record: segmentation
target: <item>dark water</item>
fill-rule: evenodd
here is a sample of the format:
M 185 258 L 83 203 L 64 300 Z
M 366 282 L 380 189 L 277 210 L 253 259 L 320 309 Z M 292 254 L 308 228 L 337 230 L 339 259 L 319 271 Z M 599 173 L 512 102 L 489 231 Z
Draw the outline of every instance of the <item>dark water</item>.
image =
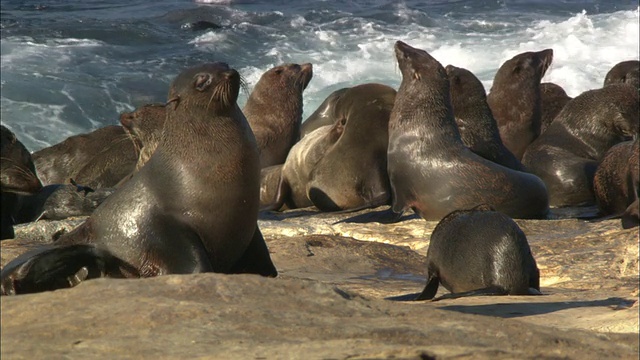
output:
M 465 67 L 476 73 L 488 89 L 495 72 L 501 63 L 519 52 L 553 47 L 555 53 L 553 65 L 544 80 L 561 84 L 571 96 L 601 85 L 605 72 L 618 61 L 638 58 L 638 1 L 350 1 L 228 1 L 221 5 L 198 4 L 192 1 L 21 1 L 3 0 L 1 7 L 1 109 L 2 123 L 12 129 L 31 151 L 35 151 L 72 135 L 117 122 L 118 114 L 146 103 L 165 101 L 169 82 L 181 69 L 201 62 L 224 61 L 240 71 L 250 88 L 268 68 L 285 62 L 314 63 L 314 77 L 305 93 L 305 114 L 310 114 L 330 92 L 340 87 L 368 82 L 380 82 L 396 87 L 401 80 L 392 51 L 394 41 L 401 40 L 428 51 L 443 63 Z M 223 25 L 221 29 L 195 31 L 184 29 L 182 25 L 201 20 Z M 240 105 L 244 104 L 246 94 L 242 94 Z

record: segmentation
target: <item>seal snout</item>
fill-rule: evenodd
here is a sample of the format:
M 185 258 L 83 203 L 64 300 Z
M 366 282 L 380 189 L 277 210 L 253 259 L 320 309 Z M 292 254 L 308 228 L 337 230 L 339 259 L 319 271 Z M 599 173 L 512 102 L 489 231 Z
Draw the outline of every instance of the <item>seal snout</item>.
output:
M 134 118 L 134 114 L 131 112 L 125 112 L 120 115 L 120 122 L 122 126 L 129 130 L 133 129 L 132 128 Z
M 553 60 L 553 49 L 545 49 L 537 53 L 540 59 L 541 59 L 542 65 L 541 73 L 543 76 L 551 65 Z

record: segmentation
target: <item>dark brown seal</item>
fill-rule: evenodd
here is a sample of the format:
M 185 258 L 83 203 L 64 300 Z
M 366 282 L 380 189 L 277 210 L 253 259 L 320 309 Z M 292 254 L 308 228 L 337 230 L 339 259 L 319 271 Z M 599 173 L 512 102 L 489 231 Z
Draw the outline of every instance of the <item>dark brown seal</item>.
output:
M 525 235 L 518 225 L 509 217 L 485 205 L 481 205 L 469 210 L 457 210 L 444 217 L 433 230 L 427 253 L 427 283 L 423 291 L 415 300 L 434 299 L 440 283 L 452 293 L 434 300 L 480 294 L 489 295 L 540 295 L 539 271 Z
M 600 89 L 586 91 L 569 102 L 558 115 L 545 132 L 528 147 L 522 161 L 529 171 L 540 177 L 545 183 L 549 192 L 550 204 L 554 206 L 577 206 L 594 204 L 593 179 L 597 166 L 609 148 L 638 133 L 640 125 L 638 113 L 639 109 L 638 90 L 625 84 L 613 84 Z
M 12 215 L 17 205 L 18 197 L 22 194 L 30 194 L 37 193 L 42 188 L 42 184 L 36 173 L 35 167 L 31 155 L 24 145 L 19 141 L 13 132 L 3 125 L 0 125 L 0 190 L 1 194 L 0 235 L 0 240 L 14 238 L 13 224 L 15 223 Z
M 212 63 L 192 67 L 180 73 L 172 83 L 169 94 L 170 103 L 162 137 L 157 149 L 147 164 L 100 206 L 89 219 L 71 232 L 63 235 L 55 242 L 59 246 L 86 244 L 108 252 L 110 258 L 105 258 L 99 274 L 110 276 L 107 266 L 115 259 L 128 265 L 142 277 L 174 273 L 220 272 L 225 273 L 246 272 L 272 276 L 277 275 L 263 238 L 257 226 L 259 199 L 259 156 L 252 132 L 236 103 L 240 84 L 240 74 L 225 63 Z M 14 289 L 25 285 L 23 279 L 38 279 L 38 276 L 24 276 L 24 272 L 39 271 L 49 279 L 63 279 L 55 284 L 70 285 L 63 280 L 89 266 L 75 260 L 75 268 L 62 267 L 58 277 L 50 268 L 37 266 L 39 257 L 35 255 L 10 266 L 15 270 L 2 275 L 2 283 L 12 282 Z M 56 260 L 56 253 L 46 255 L 47 262 Z
M 462 142 L 452 109 L 450 100 L 449 81 L 442 65 L 425 51 L 413 48 L 399 40 L 395 46 L 396 55 L 403 77 L 395 102 L 389 125 L 388 171 L 393 195 L 393 211 L 399 214 L 410 208 L 427 220 L 439 220 L 451 211 L 470 208 L 484 202 L 512 217 L 521 218 L 545 218 L 548 212 L 547 193 L 543 182 L 536 176 L 507 168 L 489 161 L 472 152 Z
M 639 142 L 636 140 L 622 142 L 612 147 L 608 150 L 599 164 L 596 170 L 593 183 L 596 203 L 602 215 L 622 215 L 632 203 L 638 199 L 640 188 L 640 161 Z
M 294 64 L 287 64 L 275 67 L 264 73 L 252 91 L 243 110 L 246 117 L 256 138 L 260 155 L 261 168 L 284 163 L 289 151 L 299 138 L 303 109 L 303 92 L 312 77 L 312 65 L 307 63 L 302 65 Z
M 496 74 L 490 91 L 487 97 L 487 101 L 497 122 L 503 143 L 517 158 L 521 159 L 526 147 L 539 136 L 541 128 L 540 82 L 553 59 L 553 49 L 547 49 L 537 52 L 527 52 L 519 54 L 502 64 Z
M 333 211 L 357 209 L 388 204 L 390 197 L 390 190 L 387 169 L 386 153 L 388 146 L 388 125 L 396 94 L 395 89 L 382 84 L 370 83 L 355 86 L 345 91 L 336 103 L 334 113 L 336 120 L 326 136 L 330 139 L 331 145 L 313 168 L 307 188 L 309 200 L 321 211 Z
M 503 144 L 500 135 L 497 124 L 487 103 L 485 89 L 479 79 L 470 71 L 466 69 L 448 65 L 445 69 L 449 78 L 451 103 L 462 141 L 468 147 L 475 153 L 486 159 L 509 168 L 520 171 L 524 170 L 522 164 Z
M 607 86 L 613 84 L 621 83 L 625 83 L 633 86 L 636 88 L 640 88 L 640 61 L 636 60 L 630 60 L 621 62 L 613 66 L 606 75 L 604 81 L 603 86 Z
M 341 88 L 331 93 L 315 111 L 307 119 L 302 122 L 300 133 L 300 138 L 302 138 L 309 133 L 322 126 L 331 125 L 335 122 L 336 117 L 335 112 L 335 106 L 340 97 L 350 88 Z
M 540 87 L 541 95 L 541 134 L 545 132 L 547 128 L 564 107 L 572 98 L 568 96 L 562 87 L 554 83 L 541 83 Z
M 138 157 L 135 147 L 121 126 L 112 125 L 104 127 L 89 133 L 72 136 L 55 145 L 38 151 L 33 154 L 34 163 L 44 185 L 66 183 L 72 178 L 84 185 L 95 188 L 100 187 L 113 187 L 125 176 L 131 172 L 135 167 Z

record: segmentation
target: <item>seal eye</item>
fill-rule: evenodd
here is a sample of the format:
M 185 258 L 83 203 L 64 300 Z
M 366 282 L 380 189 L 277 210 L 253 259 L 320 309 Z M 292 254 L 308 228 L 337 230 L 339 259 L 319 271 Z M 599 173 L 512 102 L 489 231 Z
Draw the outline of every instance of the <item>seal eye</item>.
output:
M 204 91 L 210 86 L 212 82 L 212 78 L 210 74 L 197 74 L 196 77 L 195 88 L 200 91 Z
M 283 69 L 282 68 L 278 68 L 275 70 L 275 74 L 278 75 L 280 75 L 283 71 Z

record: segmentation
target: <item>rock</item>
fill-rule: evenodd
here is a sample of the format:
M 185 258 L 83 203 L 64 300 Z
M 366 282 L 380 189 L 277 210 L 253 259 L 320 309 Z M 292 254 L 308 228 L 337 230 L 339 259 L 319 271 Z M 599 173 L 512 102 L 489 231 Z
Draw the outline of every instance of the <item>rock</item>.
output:
M 618 219 L 595 222 L 573 219 L 516 221 L 526 234 L 541 272 L 541 296 L 481 296 L 431 302 L 405 301 L 422 290 L 426 278 L 424 263 L 431 232 L 438 222 L 428 222 L 411 215 L 396 223 L 386 223 L 392 218 L 385 207 L 348 214 L 321 214 L 308 209 L 277 213 L 262 213 L 259 223 L 280 274 L 275 280 L 249 275 L 198 274 L 165 276 L 148 279 L 102 279 L 87 281 L 72 289 L 2 298 L 2 358 L 70 357 L 75 358 L 196 358 L 405 358 L 409 359 L 458 358 L 603 358 L 638 359 L 638 229 L 623 230 Z M 1 266 L 19 254 L 48 241 L 57 230 L 71 228 L 83 220 L 79 218 L 69 221 L 42 221 L 15 227 L 19 239 L 2 241 Z

